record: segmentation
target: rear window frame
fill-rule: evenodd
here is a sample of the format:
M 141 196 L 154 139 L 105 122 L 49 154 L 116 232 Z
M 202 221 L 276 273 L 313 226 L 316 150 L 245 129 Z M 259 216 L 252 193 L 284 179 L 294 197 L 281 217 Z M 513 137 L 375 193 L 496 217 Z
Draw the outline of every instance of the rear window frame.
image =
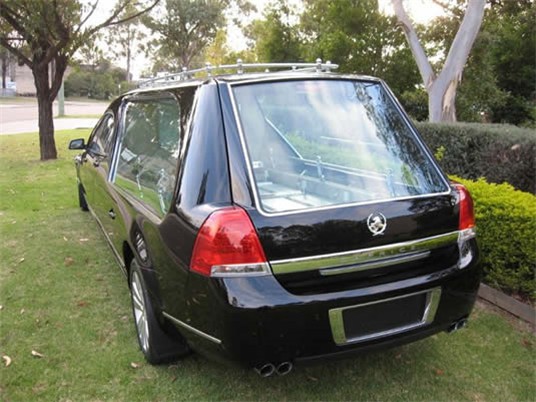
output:
M 387 202 L 426 198 L 449 195 L 452 191 L 449 181 L 415 127 L 389 87 L 382 80 L 371 77 L 335 76 L 324 76 L 320 77 L 314 76 L 302 76 L 296 77 L 287 77 L 283 78 L 277 77 L 246 79 L 242 81 L 228 82 L 229 95 L 235 121 L 237 126 L 240 144 L 247 170 L 247 175 L 252 190 L 255 207 L 260 214 L 267 217 L 299 214 L 365 205 L 381 204 Z M 423 152 L 428 161 L 437 173 L 444 186 L 445 190 L 439 192 L 416 195 L 393 197 L 382 199 L 344 203 L 274 212 L 265 210 L 262 203 L 257 182 L 254 175 L 252 162 L 249 152 L 233 88 L 237 87 L 267 83 L 273 83 L 293 81 L 313 81 L 311 80 L 328 81 L 344 81 L 369 83 L 380 85 L 391 101 L 416 141 L 417 145 Z

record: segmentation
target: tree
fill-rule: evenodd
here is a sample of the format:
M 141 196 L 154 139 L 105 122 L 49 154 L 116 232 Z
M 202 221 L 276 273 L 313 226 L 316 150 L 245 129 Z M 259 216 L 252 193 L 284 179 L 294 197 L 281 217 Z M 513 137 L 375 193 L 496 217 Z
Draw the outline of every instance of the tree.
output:
M 97 39 L 101 39 L 99 34 L 95 34 L 94 37 L 87 41 L 79 48 L 78 52 L 78 56 L 76 61 L 89 67 L 94 71 L 104 58 L 104 53 L 100 47 L 97 43 Z
M 303 38 L 303 58 L 307 60 L 314 60 L 319 57 L 339 64 L 339 71 L 377 76 L 386 80 L 396 94 L 400 95 L 406 91 L 413 90 L 419 81 L 418 73 L 403 35 L 399 34 L 392 35 L 396 22 L 394 18 L 387 17 L 379 11 L 378 0 L 341 0 L 335 1 L 313 0 L 306 0 L 304 12 L 301 17 L 300 34 Z
M 298 26 L 290 21 L 293 17 L 297 20 L 294 10 L 289 7 L 284 0 L 278 0 L 270 4 L 265 11 L 262 19 L 253 21 L 247 29 L 246 35 L 254 41 L 254 50 L 258 60 L 262 62 L 295 62 L 301 60 L 301 47 Z
M 53 102 L 60 88 L 66 68 L 75 51 L 102 28 L 124 22 L 134 18 L 149 10 L 157 4 L 159 0 L 153 0 L 152 4 L 133 15 L 118 18 L 131 0 L 119 0 L 110 15 L 102 22 L 93 26 L 85 26 L 97 7 L 98 0 L 88 6 L 79 0 L 0 0 L 0 44 L 16 57 L 20 65 L 26 64 L 31 70 L 34 78 L 38 103 L 40 154 L 41 160 L 56 159 L 57 155 L 54 137 L 53 112 Z
M 116 60 L 120 59 L 124 59 L 127 76 L 127 81 L 131 82 L 131 64 L 133 56 L 133 53 L 143 36 L 140 30 L 140 20 L 136 18 L 137 19 L 131 19 L 121 24 L 117 24 L 109 27 L 107 37 L 109 42 L 117 45 L 110 49 Z M 132 3 L 128 3 L 120 17 L 125 17 L 136 14 L 138 11 Z
M 412 22 L 406 12 L 403 5 L 402 0 L 391 0 L 393 5 L 396 17 L 405 34 L 422 78 L 425 88 L 428 94 L 429 120 L 434 122 L 441 121 L 456 121 L 456 113 L 455 102 L 457 88 L 470 52 L 478 33 L 483 19 L 486 0 L 469 0 L 461 24 L 449 50 L 442 69 L 437 76 L 430 63 L 420 42 Z
M 221 29 L 216 35 L 212 43 L 206 47 L 203 53 L 203 60 L 210 63 L 215 66 L 229 64 L 235 64 L 239 58 L 247 62 L 254 60 L 254 55 L 250 50 L 232 51 L 227 45 L 227 36 L 225 30 Z
M 493 121 L 517 124 L 533 124 L 536 117 L 530 110 L 534 110 L 536 98 L 536 36 L 534 25 L 536 18 L 536 2 L 533 0 L 500 1 L 490 7 L 484 29 L 492 34 L 494 39 L 489 51 L 497 79 L 497 85 L 505 94 L 504 102 L 495 106 L 491 112 Z
M 113 67 L 109 61 L 101 58 L 94 64 L 84 64 L 79 66 L 75 66 L 65 81 L 65 92 L 66 96 L 76 96 L 107 100 L 112 94 L 117 94 L 126 83 L 127 74 L 125 70 L 117 67 Z
M 200 56 L 205 47 L 213 41 L 219 29 L 225 25 L 224 11 L 230 2 L 223 0 L 165 0 L 154 12 L 146 15 L 141 21 L 158 37 L 149 42 L 148 48 L 153 52 L 156 61 L 153 70 L 163 69 L 179 71 L 181 66 L 190 67 L 195 58 Z
M 534 119 L 530 112 L 534 108 L 536 75 L 536 37 L 534 33 L 533 22 L 536 18 L 536 3 L 532 0 L 501 1 L 495 0 L 488 0 L 482 24 L 463 72 L 463 78 L 459 85 L 456 95 L 456 114 L 458 120 L 469 121 L 486 121 L 516 124 L 530 124 Z M 436 69 L 444 64 L 447 51 L 451 46 L 464 15 L 466 4 L 464 0 L 450 0 L 444 14 L 431 22 L 419 33 L 421 41 L 425 44 L 429 58 L 433 60 L 432 67 Z
M 156 37 L 146 45 L 146 53 L 151 54 L 154 61 L 152 70 L 153 74 L 159 71 L 179 71 L 181 67 L 189 68 L 203 63 L 202 56 L 207 47 L 213 43 L 219 30 L 225 27 L 227 19 L 232 19 L 232 15 L 239 12 L 244 16 L 256 8 L 247 0 L 164 0 L 157 8 L 142 18 L 142 22 Z M 236 19 L 232 20 L 237 23 Z

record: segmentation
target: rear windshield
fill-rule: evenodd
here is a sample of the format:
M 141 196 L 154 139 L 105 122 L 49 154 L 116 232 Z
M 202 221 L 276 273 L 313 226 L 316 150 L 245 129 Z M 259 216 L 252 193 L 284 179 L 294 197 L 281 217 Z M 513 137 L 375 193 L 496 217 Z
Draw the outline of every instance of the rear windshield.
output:
M 264 211 L 273 213 L 351 203 L 368 202 L 437 193 L 447 190 L 446 184 L 380 83 L 345 80 L 306 80 L 263 83 L 234 86 L 233 92 L 261 206 Z

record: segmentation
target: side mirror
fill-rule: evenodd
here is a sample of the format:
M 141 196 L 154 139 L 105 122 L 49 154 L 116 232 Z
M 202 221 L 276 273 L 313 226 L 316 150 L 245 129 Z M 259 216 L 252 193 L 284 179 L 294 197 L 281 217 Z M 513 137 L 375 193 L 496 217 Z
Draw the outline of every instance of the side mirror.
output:
M 70 141 L 69 146 L 68 148 L 71 150 L 82 150 L 86 149 L 86 147 L 85 142 L 83 138 L 78 138 L 80 139 L 75 139 Z

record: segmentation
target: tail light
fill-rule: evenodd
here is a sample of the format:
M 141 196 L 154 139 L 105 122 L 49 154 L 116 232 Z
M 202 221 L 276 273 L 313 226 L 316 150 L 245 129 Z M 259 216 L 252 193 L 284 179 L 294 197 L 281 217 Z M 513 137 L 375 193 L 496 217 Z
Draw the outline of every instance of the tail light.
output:
M 462 184 L 456 183 L 452 183 L 458 193 L 459 197 L 459 230 L 458 245 L 460 256 L 458 266 L 461 269 L 467 267 L 473 259 L 474 255 L 473 250 L 469 241 L 472 238 L 476 237 L 476 229 L 474 212 L 473 201 L 469 191 Z
M 190 270 L 206 276 L 222 276 L 267 275 L 271 273 L 260 241 L 249 217 L 243 209 L 236 207 L 230 207 L 215 211 L 208 217 L 202 225 L 196 239 L 190 264 Z
M 458 183 L 453 184 L 459 195 L 459 229 L 462 230 L 469 229 L 475 227 L 475 218 L 474 214 L 473 201 L 471 196 L 469 192 L 466 187 Z

